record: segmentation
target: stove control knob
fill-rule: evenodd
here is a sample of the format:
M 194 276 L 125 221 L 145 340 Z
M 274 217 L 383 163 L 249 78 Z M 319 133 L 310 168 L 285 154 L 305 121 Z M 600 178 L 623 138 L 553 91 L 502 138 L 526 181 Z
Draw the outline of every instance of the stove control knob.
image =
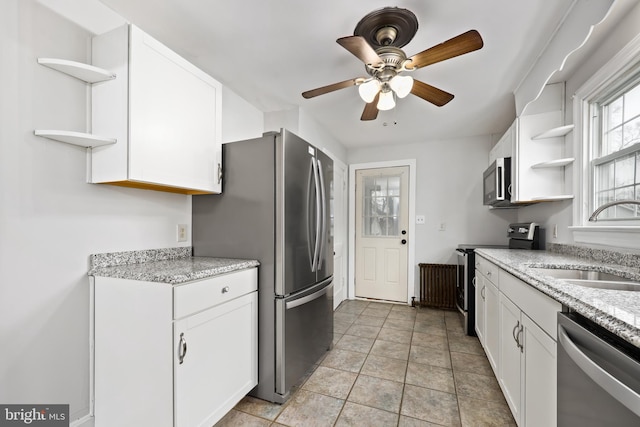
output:
M 518 230 L 519 233 L 528 233 L 529 230 L 527 228 L 521 227 Z

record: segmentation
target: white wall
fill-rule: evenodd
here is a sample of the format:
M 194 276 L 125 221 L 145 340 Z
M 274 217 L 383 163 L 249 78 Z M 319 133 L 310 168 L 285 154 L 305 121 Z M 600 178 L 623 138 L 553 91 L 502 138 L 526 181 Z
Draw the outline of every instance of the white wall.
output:
M 344 163 L 347 157 L 347 150 L 332 134 L 312 117 L 307 114 L 302 108 L 296 107 L 288 110 L 278 111 L 265 113 L 265 131 L 279 131 L 282 127 L 287 129 L 329 154 L 334 160 L 338 160 Z
M 192 242 L 176 243 L 176 227 L 178 223 L 191 225 L 191 196 L 86 183 L 86 154 L 84 149 L 34 136 L 33 129 L 59 129 L 87 131 L 89 119 L 89 91 L 84 83 L 37 64 L 37 57 L 54 57 L 86 62 L 90 60 L 90 33 L 32 0 L 4 0 L 0 8 L 0 36 L 2 59 L 0 72 L 0 343 L 0 403 L 69 403 L 72 421 L 88 414 L 90 402 L 89 353 L 89 303 L 88 256 L 93 253 L 182 246 Z M 261 113 L 225 88 L 223 92 L 223 136 L 228 139 L 260 136 L 264 119 Z
M 252 105 L 225 86 L 223 86 L 222 95 L 222 142 L 224 143 L 260 137 L 264 131 L 264 114 Z
M 573 95 L 585 82 L 630 41 L 640 33 L 640 1 L 613 24 L 608 24 L 609 31 L 589 55 L 581 56 L 581 63 L 571 64 L 576 71 L 566 78 L 566 106 L 565 123 L 573 123 Z M 574 244 L 573 236 L 568 227 L 572 225 L 573 205 L 572 201 L 542 203 L 521 208 L 518 211 L 518 221 L 534 221 L 540 223 L 546 232 L 546 242 Z M 569 133 L 566 141 L 568 153 L 572 151 L 573 139 L 573 133 Z M 554 239 L 553 234 L 554 224 L 558 229 L 558 237 Z M 570 183 L 577 182 L 572 176 L 567 176 Z M 569 174 L 575 173 L 575 165 L 570 167 Z M 574 194 L 577 194 L 578 189 L 574 189 Z M 627 1 L 620 3 L 631 3 Z
M 379 147 L 348 150 L 348 163 L 352 164 L 407 159 L 416 159 L 416 215 L 424 215 L 426 219 L 425 225 L 415 224 L 415 263 L 456 263 L 453 250 L 462 243 L 507 244 L 506 232 L 508 224 L 515 221 L 516 213 L 512 210 L 496 210 L 482 205 L 482 173 L 488 165 L 488 153 L 492 142 L 489 136 L 449 140 L 437 140 L 414 144 L 396 144 Z M 446 223 L 446 231 L 439 231 L 440 223 Z

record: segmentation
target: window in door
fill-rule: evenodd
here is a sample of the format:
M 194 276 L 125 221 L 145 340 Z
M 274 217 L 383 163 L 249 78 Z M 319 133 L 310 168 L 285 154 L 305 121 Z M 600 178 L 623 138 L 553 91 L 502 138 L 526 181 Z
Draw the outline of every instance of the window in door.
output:
M 395 237 L 399 236 L 400 195 L 400 175 L 394 175 L 392 176 L 369 176 L 364 178 L 363 207 L 363 226 L 362 231 L 364 237 Z

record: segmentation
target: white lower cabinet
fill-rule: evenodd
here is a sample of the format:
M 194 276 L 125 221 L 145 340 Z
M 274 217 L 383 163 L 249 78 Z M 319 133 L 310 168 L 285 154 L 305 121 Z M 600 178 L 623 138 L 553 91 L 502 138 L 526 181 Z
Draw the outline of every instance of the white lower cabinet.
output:
M 525 426 L 544 426 L 555 427 L 557 420 L 557 387 L 556 342 L 550 337 L 527 316 L 523 315 L 521 322 L 523 326 L 523 332 L 522 336 L 524 351 L 523 383 L 524 399 L 522 419 Z
M 474 288 L 476 305 L 475 314 L 475 330 L 479 340 L 482 345 L 485 346 L 485 312 L 486 308 L 485 299 L 485 287 L 484 282 L 485 280 L 479 270 L 476 270 L 475 279 L 474 277 L 475 286 Z
M 257 269 L 253 268 L 179 285 L 173 285 L 123 279 L 96 277 L 94 282 L 95 408 L 95 426 L 141 426 L 146 425 L 174 427 L 211 426 L 220 419 L 257 384 Z
M 480 263 L 487 272 L 498 268 L 497 280 L 492 281 L 483 276 L 477 301 L 476 312 L 483 310 L 483 338 L 481 342 L 503 392 L 508 405 L 519 427 L 555 427 L 557 410 L 556 399 L 556 322 L 557 312 L 561 311 L 562 305 L 543 294 L 524 282 L 480 257 Z
M 501 386 L 507 402 L 518 425 L 521 425 L 520 421 L 521 417 L 521 361 L 521 350 L 518 339 L 520 332 L 520 309 L 501 293 L 499 302 L 500 332 L 500 362 L 498 372 L 498 380 Z
M 499 290 L 491 281 L 487 280 L 485 282 L 485 340 L 485 349 L 487 357 L 495 373 L 496 372 L 499 364 L 499 340 L 500 336 L 499 331 Z

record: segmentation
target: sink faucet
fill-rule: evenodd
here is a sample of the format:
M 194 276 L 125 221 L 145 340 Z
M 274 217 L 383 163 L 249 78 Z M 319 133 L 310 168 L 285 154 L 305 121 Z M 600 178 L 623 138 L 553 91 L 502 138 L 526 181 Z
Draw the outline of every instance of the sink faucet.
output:
M 616 205 L 627 204 L 631 204 L 640 205 L 640 200 L 616 200 L 618 201 L 614 201 L 606 203 L 597 208 L 592 214 L 589 218 L 588 221 L 593 221 L 593 222 L 597 221 L 597 217 L 601 212 L 610 207 Z

